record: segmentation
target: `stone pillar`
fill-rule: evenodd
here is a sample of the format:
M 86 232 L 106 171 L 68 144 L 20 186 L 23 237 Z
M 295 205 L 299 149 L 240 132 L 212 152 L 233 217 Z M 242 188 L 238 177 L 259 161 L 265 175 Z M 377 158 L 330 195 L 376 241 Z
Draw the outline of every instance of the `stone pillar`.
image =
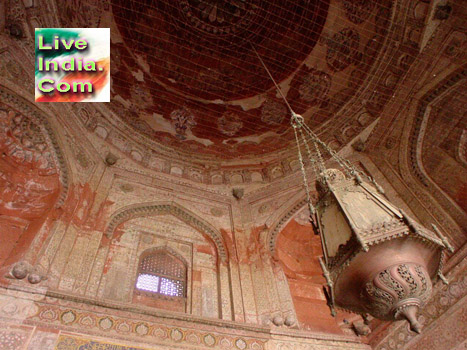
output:
M 220 288 L 220 298 L 221 312 L 221 318 L 225 320 L 233 320 L 233 313 L 232 315 L 233 307 L 231 297 L 230 281 L 228 265 L 224 263 L 220 263 L 218 269 Z

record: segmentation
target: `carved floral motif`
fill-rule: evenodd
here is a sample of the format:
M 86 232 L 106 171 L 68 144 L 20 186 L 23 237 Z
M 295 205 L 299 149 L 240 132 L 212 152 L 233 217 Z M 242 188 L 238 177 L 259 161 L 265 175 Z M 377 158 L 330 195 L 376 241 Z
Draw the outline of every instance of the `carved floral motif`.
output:
M 328 40 L 326 59 L 327 63 L 333 70 L 338 71 L 344 70 L 346 68 L 356 59 L 359 49 L 360 39 L 358 32 L 350 28 L 345 28 L 333 35 L 333 37 Z
M 176 135 L 180 140 L 186 140 L 186 133 L 191 130 L 191 128 L 197 124 L 194 116 L 190 110 L 185 107 L 172 111 L 170 115 L 171 121 L 172 119 L 172 124 L 175 129 Z
M 278 101 L 271 99 L 267 99 L 264 103 L 261 110 L 261 121 L 265 123 L 270 125 L 274 125 L 282 123 L 287 114 L 287 110 L 286 106 L 282 103 Z
M 48 146 L 40 126 L 31 118 L 20 114 L 10 109 L 6 106 L 0 104 L 0 141 L 4 144 L 7 154 L 20 164 L 28 163 L 42 170 L 43 173 L 49 175 L 56 173 L 55 163 L 53 159 L 53 155 Z
M 218 123 L 218 128 L 223 134 L 231 137 L 233 136 L 243 127 L 243 123 L 238 115 L 232 112 L 226 112 L 219 118 Z
M 0 104 L 0 152 L 7 156 L 0 159 L 0 214 L 19 216 L 25 219 L 41 216 L 53 205 L 57 197 L 59 186 L 58 172 L 53 153 L 46 140 L 45 132 L 33 117 L 21 114 L 5 105 Z
M 205 1 L 195 0 L 183 0 L 181 6 L 185 14 L 193 24 L 200 29 L 211 34 L 223 34 L 235 32 L 249 25 L 258 7 L 257 1 L 233 0 L 235 1 L 215 0 L 209 0 Z
M 68 27 L 88 27 L 92 28 L 99 27 L 100 20 L 100 16 L 105 8 L 108 7 L 107 1 L 103 1 L 77 0 L 57 0 L 57 6 L 61 9 L 61 13 Z
M 311 69 L 308 73 L 304 74 L 301 78 L 302 83 L 299 87 L 299 93 L 302 99 L 307 102 L 313 105 L 322 102 L 328 94 L 331 84 L 331 77 L 326 73 L 322 71 L 314 69 Z
M 343 4 L 346 14 L 350 21 L 354 23 L 359 24 L 363 23 L 369 17 L 373 10 L 375 2 L 371 0 L 343 0 Z

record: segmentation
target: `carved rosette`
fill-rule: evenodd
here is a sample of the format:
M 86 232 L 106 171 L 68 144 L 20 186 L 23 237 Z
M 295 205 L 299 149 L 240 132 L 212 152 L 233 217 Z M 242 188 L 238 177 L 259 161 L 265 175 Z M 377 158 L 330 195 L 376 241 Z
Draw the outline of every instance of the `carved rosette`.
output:
M 430 296 L 432 287 L 430 277 L 428 273 L 424 267 L 413 263 L 396 264 L 385 269 L 376 274 L 376 276 L 365 284 L 365 288 L 361 292 L 362 301 L 365 305 L 369 313 L 378 318 L 383 319 L 408 319 L 412 330 L 419 332 L 421 328 L 415 316 L 418 309 L 424 305 Z
M 332 38 L 327 41 L 327 49 L 326 60 L 329 67 L 335 71 L 341 71 L 348 67 L 353 62 L 357 59 L 360 37 L 357 31 L 351 28 L 345 28 L 334 34 Z

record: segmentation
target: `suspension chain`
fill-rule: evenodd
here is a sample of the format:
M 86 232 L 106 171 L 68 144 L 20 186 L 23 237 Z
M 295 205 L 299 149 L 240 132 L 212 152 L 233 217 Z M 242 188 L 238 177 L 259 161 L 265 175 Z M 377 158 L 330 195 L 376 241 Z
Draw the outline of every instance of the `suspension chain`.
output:
M 291 122 L 294 132 L 297 145 L 299 160 L 301 168 L 304 186 L 305 188 L 309 210 L 311 215 L 315 215 L 315 209 L 311 201 L 310 191 L 308 182 L 306 174 L 306 171 L 303 159 L 302 154 L 299 137 L 298 136 L 297 129 L 301 130 L 303 123 L 303 117 L 299 116 L 301 118 L 291 118 Z M 307 145 L 306 141 L 304 145 Z
M 377 183 L 373 177 L 367 175 L 360 171 L 347 159 L 342 158 L 335 150 L 331 149 L 328 145 L 318 138 L 318 136 L 313 132 L 309 126 L 304 123 L 301 123 L 305 131 L 310 137 L 316 148 L 318 144 L 322 146 L 331 156 L 346 172 L 349 177 L 354 177 L 360 184 L 362 181 L 362 177 L 366 177 L 376 188 L 380 193 L 384 194 L 383 188 Z M 321 158 L 320 163 L 324 164 Z
M 305 136 L 303 132 L 302 128 L 298 128 L 303 144 L 304 143 L 307 153 L 308 157 L 314 173 L 316 179 L 320 178 L 319 177 L 319 174 L 318 165 L 315 159 L 312 155 L 311 151 Z

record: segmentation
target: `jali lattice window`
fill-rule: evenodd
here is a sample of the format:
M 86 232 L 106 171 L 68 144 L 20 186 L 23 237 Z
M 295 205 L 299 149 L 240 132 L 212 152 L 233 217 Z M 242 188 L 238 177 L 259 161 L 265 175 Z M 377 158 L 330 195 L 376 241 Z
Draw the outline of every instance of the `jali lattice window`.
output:
M 166 250 L 159 250 L 143 257 L 140 262 L 139 271 L 136 283 L 136 289 L 140 291 L 148 292 L 170 297 L 185 297 L 186 275 L 187 275 L 186 266 L 183 261 L 182 261 Z

